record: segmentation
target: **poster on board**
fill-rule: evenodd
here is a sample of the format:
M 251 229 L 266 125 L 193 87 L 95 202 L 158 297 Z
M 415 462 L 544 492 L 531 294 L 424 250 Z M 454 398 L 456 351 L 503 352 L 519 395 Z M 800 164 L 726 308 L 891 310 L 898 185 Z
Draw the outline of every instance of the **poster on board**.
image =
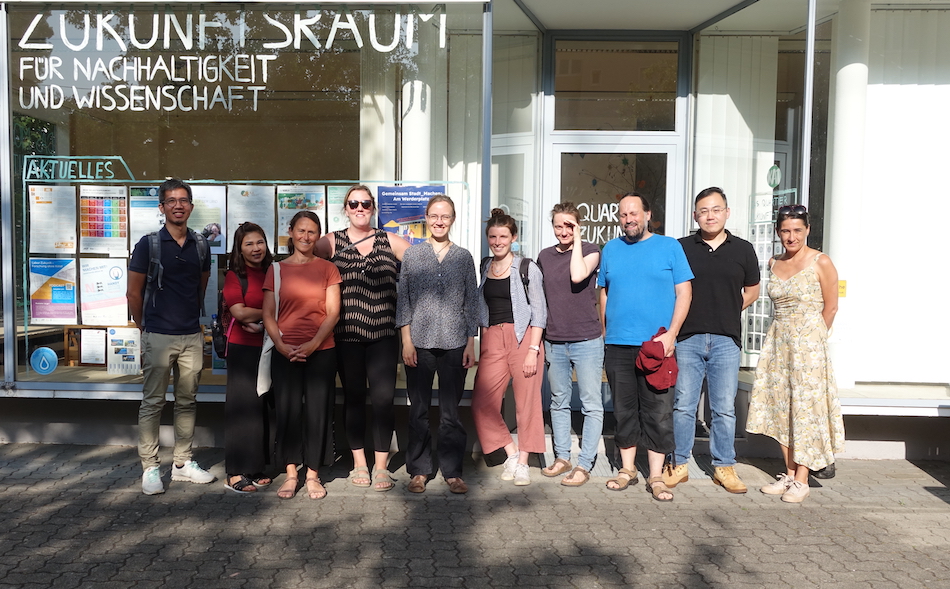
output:
M 80 364 L 96 364 L 101 365 L 106 363 L 106 330 L 102 329 L 80 329 L 80 348 L 81 352 L 80 359 Z
M 30 308 L 30 323 L 37 325 L 64 325 L 77 323 L 76 298 L 76 259 L 58 258 L 29 258 Z
M 226 186 L 192 185 L 194 207 L 188 220 L 188 225 L 192 230 L 205 236 L 208 240 L 212 254 L 227 254 L 225 236 L 227 232 L 227 226 L 225 213 L 226 199 Z
M 79 225 L 80 229 L 80 253 L 104 253 L 116 257 L 128 257 L 128 224 L 127 195 L 125 186 L 107 186 L 81 185 L 79 189 L 80 209 Z
M 247 185 L 227 185 L 227 225 L 230 229 L 227 235 L 227 250 L 231 251 L 234 246 L 232 242 L 234 233 L 241 223 L 251 221 L 261 226 L 265 231 L 271 253 L 275 251 L 276 245 L 275 222 L 275 186 Z
M 425 222 L 425 209 L 430 197 L 440 194 L 445 194 L 445 186 L 380 186 L 377 191 L 378 213 L 378 220 L 380 228 L 403 237 L 412 244 L 420 243 L 428 237 L 428 228 Z
M 165 221 L 164 216 L 159 207 L 159 192 L 157 186 L 134 186 L 129 188 L 129 228 L 130 244 L 133 248 L 144 235 L 161 229 Z
M 129 322 L 129 313 L 126 295 L 127 281 L 127 259 L 104 258 L 80 259 L 79 275 L 81 320 L 84 325 L 119 325 Z
M 111 328 L 107 329 L 106 342 L 107 373 L 111 375 L 136 375 L 141 372 L 140 357 L 140 340 L 141 334 L 138 328 Z
M 278 249 L 276 253 L 285 254 L 289 252 L 287 248 L 289 224 L 293 217 L 301 210 L 308 210 L 314 212 L 321 221 L 321 228 L 326 229 L 326 214 L 325 187 L 321 185 L 306 186 L 296 185 L 277 186 L 277 237 Z
M 344 212 L 343 208 L 345 204 L 344 200 L 349 187 L 345 186 L 328 186 L 327 191 L 327 233 L 347 228 L 349 224 Z
M 28 185 L 30 216 L 30 253 L 49 254 L 76 254 L 76 188 L 71 186 Z

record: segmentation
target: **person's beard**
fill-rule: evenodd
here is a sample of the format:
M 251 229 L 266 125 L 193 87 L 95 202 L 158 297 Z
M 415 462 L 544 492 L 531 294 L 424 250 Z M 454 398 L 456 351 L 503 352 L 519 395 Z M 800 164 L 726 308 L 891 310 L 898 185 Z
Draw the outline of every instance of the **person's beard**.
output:
M 629 243 L 635 243 L 641 240 L 645 233 L 646 229 L 644 225 L 634 224 L 628 224 L 630 225 L 625 225 L 623 229 L 625 238 Z

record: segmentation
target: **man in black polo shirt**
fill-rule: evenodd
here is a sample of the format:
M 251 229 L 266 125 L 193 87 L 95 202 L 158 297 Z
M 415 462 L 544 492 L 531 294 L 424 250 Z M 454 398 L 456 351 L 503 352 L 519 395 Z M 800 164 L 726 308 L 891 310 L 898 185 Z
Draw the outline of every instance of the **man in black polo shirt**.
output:
M 731 234 L 724 226 L 730 214 L 725 193 L 720 188 L 712 187 L 699 192 L 695 200 L 694 219 L 700 227 L 698 233 L 679 239 L 695 277 L 693 283 L 693 302 L 678 336 L 676 355 L 679 372 L 674 399 L 674 462 L 664 469 L 664 480 L 670 488 L 688 480 L 687 464 L 694 444 L 696 416 L 704 377 L 708 382 L 708 395 L 712 415 L 710 431 L 710 450 L 715 471 L 713 480 L 731 493 L 745 493 L 747 489 L 735 472 L 735 408 L 741 347 L 741 312 L 758 298 L 760 290 L 758 259 L 750 243 Z
M 165 216 L 165 226 L 158 232 L 162 270 L 158 284 L 152 291 L 148 301 L 143 304 L 151 259 L 149 235 L 144 236 L 135 246 L 129 266 L 127 297 L 133 320 L 142 331 L 143 397 L 139 412 L 139 453 L 143 468 L 143 493 L 152 495 L 164 492 L 158 455 L 160 422 L 171 368 L 175 376 L 174 396 L 175 400 L 174 422 L 175 438 L 172 480 L 199 483 L 211 483 L 215 478 L 192 460 L 192 445 L 195 424 L 197 387 L 203 364 L 203 333 L 199 322 L 202 302 L 210 273 L 210 258 L 207 241 L 199 238 L 186 225 L 194 207 L 191 186 L 177 179 L 169 179 L 159 186 L 159 208 Z M 200 255 L 198 247 L 206 248 Z

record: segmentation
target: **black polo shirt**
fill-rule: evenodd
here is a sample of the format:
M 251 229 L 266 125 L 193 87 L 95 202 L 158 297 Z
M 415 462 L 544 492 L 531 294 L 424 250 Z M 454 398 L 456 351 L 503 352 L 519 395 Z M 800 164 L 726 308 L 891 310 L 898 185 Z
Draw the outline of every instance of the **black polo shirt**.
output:
M 692 301 L 688 315 L 678 335 L 678 342 L 697 334 L 712 334 L 729 336 L 741 347 L 742 288 L 754 286 L 760 282 L 758 260 L 752 244 L 731 234 L 727 229 L 725 241 L 715 250 L 705 243 L 699 233 L 679 239 L 694 274 L 692 282 Z
M 196 240 L 190 231 L 183 246 L 179 246 L 164 226 L 159 233 L 161 245 L 161 260 L 164 270 L 162 276 L 162 289 L 155 289 L 151 299 L 143 309 L 144 331 L 169 335 L 187 335 L 200 331 L 200 313 L 201 307 L 200 292 L 201 274 L 210 270 L 211 263 L 210 254 L 205 261 L 204 268 L 200 267 Z M 150 260 L 149 240 L 147 235 L 141 238 L 134 248 L 129 267 L 129 271 L 147 274 Z

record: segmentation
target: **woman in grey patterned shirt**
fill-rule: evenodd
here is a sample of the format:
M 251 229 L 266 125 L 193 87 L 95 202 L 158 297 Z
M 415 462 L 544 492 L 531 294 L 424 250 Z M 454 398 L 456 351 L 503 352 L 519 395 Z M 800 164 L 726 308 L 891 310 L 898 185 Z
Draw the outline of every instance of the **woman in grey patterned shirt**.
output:
M 466 493 L 468 488 L 462 479 L 462 462 L 467 436 L 458 414 L 458 406 L 463 394 L 466 371 L 474 365 L 474 338 L 478 331 L 476 278 L 473 258 L 467 250 L 452 243 L 449 238 L 449 231 L 456 217 L 454 203 L 447 195 L 432 196 L 426 208 L 426 221 L 430 235 L 425 242 L 410 247 L 404 254 L 397 294 L 396 326 L 401 332 L 408 393 L 410 402 L 409 433 L 406 462 L 411 479 L 408 488 L 410 492 L 423 493 L 432 468 L 429 408 L 431 404 L 433 376 L 439 374 L 439 423 L 438 465 L 452 493 Z

